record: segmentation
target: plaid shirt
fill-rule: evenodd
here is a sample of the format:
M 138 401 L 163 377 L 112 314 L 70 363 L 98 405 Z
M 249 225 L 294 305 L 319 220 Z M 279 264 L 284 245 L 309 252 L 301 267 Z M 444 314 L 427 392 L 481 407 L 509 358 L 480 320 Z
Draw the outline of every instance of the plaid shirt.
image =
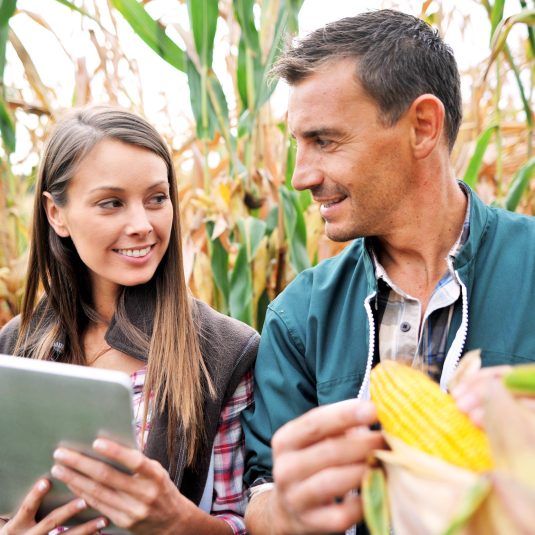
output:
M 213 446 L 214 474 L 214 498 L 212 504 L 211 514 L 227 522 L 235 535 L 243 535 L 247 533 L 243 517 L 247 503 L 247 493 L 242 481 L 244 465 L 244 440 L 240 420 L 240 414 L 247 407 L 253 403 L 253 382 L 252 373 L 250 370 L 242 379 L 232 396 L 226 404 L 221 412 L 218 429 Z M 133 406 L 136 424 L 138 444 L 142 447 L 146 442 L 150 426 L 151 415 L 150 406 L 143 436 L 142 431 L 145 398 L 143 389 L 146 373 L 146 367 L 131 374 L 134 392 Z
M 214 476 L 213 486 L 214 494 L 211 511 L 211 515 L 224 520 L 231 528 L 235 535 L 247 535 L 243 517 L 247 503 L 247 492 L 243 485 L 242 479 L 244 466 L 244 440 L 240 420 L 240 415 L 243 410 L 253 403 L 253 376 L 250 370 L 244 376 L 233 394 L 221 412 L 218 429 L 213 446 Z M 133 406 L 138 446 L 142 449 L 146 441 L 150 427 L 151 416 L 150 403 L 145 427 L 143 430 L 143 418 L 145 406 L 144 385 L 146 374 L 146 367 L 131 374 L 133 390 Z M 55 535 L 65 532 L 67 528 L 60 527 L 48 534 Z
M 469 224 L 470 204 L 468 195 L 468 204 L 462 230 L 456 242 L 449 252 L 447 260 L 448 268 L 434 289 L 421 323 L 421 305 L 419 300 L 409 295 L 392 282 L 385 270 L 379 262 L 373 249 L 371 253 L 375 268 L 375 274 L 378 281 L 378 289 L 376 305 L 379 328 L 378 340 L 379 344 L 379 354 L 381 359 L 403 359 L 416 368 L 424 370 L 435 380 L 439 382 L 446 354 L 446 345 L 455 303 L 460 299 L 461 289 L 453 271 L 453 261 L 469 236 Z

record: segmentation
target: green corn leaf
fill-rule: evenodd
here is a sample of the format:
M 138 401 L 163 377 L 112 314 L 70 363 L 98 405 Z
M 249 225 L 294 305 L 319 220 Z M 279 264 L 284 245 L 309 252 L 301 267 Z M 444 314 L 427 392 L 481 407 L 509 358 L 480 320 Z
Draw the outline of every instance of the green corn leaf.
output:
M 272 44 L 265 61 L 264 67 L 263 80 L 257 98 L 257 102 L 255 108 L 258 109 L 269 99 L 275 89 L 276 85 L 275 81 L 267 79 L 273 65 L 283 48 L 283 42 L 289 29 L 290 33 L 297 33 L 298 27 L 298 16 L 304 0 L 284 0 L 281 4 L 275 28 Z
M 492 7 L 490 18 L 491 18 L 491 28 L 490 39 L 491 43 L 495 31 L 497 27 L 503 18 L 503 12 L 504 8 L 505 0 L 495 0 L 494 4 Z
M 231 276 L 229 294 L 229 308 L 231 316 L 252 326 L 253 313 L 252 312 L 252 300 L 253 290 L 251 266 L 247 259 L 247 249 L 244 244 L 240 244 L 237 257 L 235 263 Z
M 270 211 L 265 221 L 266 221 L 266 228 L 265 235 L 270 236 L 273 231 L 277 226 L 278 224 L 278 220 L 279 208 L 278 206 L 274 206 Z
M 220 290 L 224 300 L 224 308 L 227 308 L 229 299 L 229 282 L 228 269 L 229 257 L 228 253 L 222 244 L 220 238 L 211 239 L 214 226 L 214 222 L 207 222 L 206 227 L 209 239 L 210 257 L 214 281 L 218 289 Z
M 0 0 L 0 26 L 4 26 L 8 24 L 10 17 L 15 13 L 16 7 L 16 0 Z
M 535 32 L 532 27 L 528 27 L 528 39 L 530 44 L 531 52 L 531 58 L 535 57 Z M 523 10 L 527 8 L 527 4 L 525 0 L 520 0 L 520 4 Z
M 296 142 L 294 138 L 290 136 L 288 146 L 287 157 L 285 177 L 285 184 L 288 189 L 294 189 L 291 183 L 295 167 L 296 155 Z
M 238 220 L 237 224 L 240 231 L 241 243 L 246 247 L 248 263 L 252 261 L 255 257 L 262 239 L 266 233 L 266 224 L 263 220 L 253 217 L 246 217 L 248 218 Z
M 138 36 L 163 59 L 182 72 L 187 72 L 187 55 L 174 41 L 169 38 L 161 24 L 150 16 L 141 3 L 136 0 L 111 0 L 112 5 L 119 11 Z
M 269 305 L 270 301 L 268 293 L 265 288 L 258 301 L 256 315 L 256 326 L 257 331 L 261 332 L 264 323 L 268 305 Z
M 500 21 L 493 34 L 491 45 L 491 54 L 485 74 L 486 77 L 491 66 L 498 55 L 505 48 L 507 38 L 514 24 L 524 23 L 530 26 L 535 25 L 535 9 L 526 9 L 515 15 L 506 18 Z
M 6 48 L 9 32 L 9 20 L 14 13 L 16 8 L 16 0 L 0 0 L 0 82 L 3 82 L 3 75 L 5 67 L 5 58 Z M 1 89 L 3 93 L 3 87 Z
M 235 15 L 241 29 L 241 34 L 238 51 L 237 84 L 241 102 L 244 109 L 247 108 L 252 112 L 256 112 L 256 108 L 257 96 L 261 88 L 264 72 L 264 68 L 262 64 L 262 56 L 258 31 L 255 25 L 253 8 L 255 4 L 254 0 L 234 0 L 233 5 Z
M 508 62 L 512 70 L 519 89 L 520 95 L 526 116 L 526 122 L 528 126 L 528 129 L 532 130 L 533 124 L 533 114 L 530 103 L 526 95 L 526 91 L 522 82 L 520 75 L 519 69 L 515 64 L 511 53 L 509 48 L 506 44 L 504 47 L 504 52 Z
M 300 205 L 297 192 L 289 190 L 282 185 L 279 189 L 282 201 L 284 220 L 284 229 L 289 248 L 290 256 L 290 263 L 297 274 L 298 273 L 311 266 L 307 251 L 307 237 L 305 221 Z
M 535 364 L 528 364 L 524 365 L 519 365 L 515 366 L 503 377 L 503 381 L 509 390 L 515 393 L 522 394 L 535 395 Z
M 5 148 L 8 153 L 14 152 L 16 144 L 15 129 L 15 125 L 8 109 L 6 103 L 0 94 L 0 132 L 3 144 Z
M 511 211 L 515 211 L 519 203 L 530 182 L 535 170 L 535 157 L 532 157 L 529 161 L 520 168 L 514 175 L 505 200 L 505 208 Z
M 67 7 L 73 11 L 75 11 L 84 16 L 92 20 L 102 27 L 102 23 L 95 17 L 85 10 L 77 6 L 72 2 L 68 0 L 55 0 L 59 3 Z
M 464 182 L 471 187 L 474 188 L 477 182 L 478 175 L 482 164 L 484 155 L 492 137 L 492 136 L 497 129 L 497 125 L 491 125 L 480 135 L 477 141 L 475 150 L 471 158 L 463 179 Z
M 390 535 L 390 525 L 387 500 L 387 490 L 384 473 L 381 468 L 373 468 L 368 470 L 364 478 L 362 488 L 362 494 L 365 520 L 371 535 Z
M 212 67 L 214 40 L 216 31 L 218 15 L 218 0 L 188 0 L 187 3 L 191 26 L 196 49 L 200 59 L 201 65 L 208 67 Z

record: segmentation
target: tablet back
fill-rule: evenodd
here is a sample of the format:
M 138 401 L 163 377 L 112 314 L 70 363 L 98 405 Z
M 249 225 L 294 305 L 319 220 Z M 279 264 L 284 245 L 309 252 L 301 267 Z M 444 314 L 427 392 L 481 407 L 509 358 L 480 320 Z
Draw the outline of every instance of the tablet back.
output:
M 49 472 L 53 464 L 52 452 L 60 444 L 97 456 L 91 450 L 91 444 L 98 436 L 107 437 L 130 447 L 136 447 L 132 402 L 131 380 L 127 374 L 121 372 L 10 356 L 0 355 L 0 513 L 13 513 L 36 480 L 42 476 L 50 478 Z M 41 515 L 73 498 L 67 488 L 58 481 L 52 480 L 53 488 L 47 495 Z M 76 521 L 96 517 L 95 511 L 83 511 Z

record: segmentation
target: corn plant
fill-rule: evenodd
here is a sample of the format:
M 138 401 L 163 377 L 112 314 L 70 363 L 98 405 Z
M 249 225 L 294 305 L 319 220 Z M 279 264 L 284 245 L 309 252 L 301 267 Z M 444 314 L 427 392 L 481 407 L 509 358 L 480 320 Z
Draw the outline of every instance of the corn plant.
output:
M 55 30 L 55 21 L 17 6 L 15 0 L 0 0 L 0 81 L 4 69 L 6 44 L 12 47 L 23 67 L 32 101 L 0 85 L 0 127 L 2 135 L 0 154 L 0 215 L 6 223 L 0 230 L 0 324 L 17 311 L 27 238 L 27 201 L 31 194 L 33 176 L 15 176 L 10 163 L 15 145 L 15 124 L 29 133 L 35 153 L 41 150 L 46 123 L 53 122 L 62 108 L 97 101 L 119 102 L 145 115 L 141 77 L 136 61 L 130 57 L 118 29 L 129 28 L 155 54 L 188 79 L 192 125 L 176 144 L 170 111 L 164 108 L 159 119 L 170 123 L 160 129 L 171 145 L 179 177 L 179 198 L 183 225 L 186 273 L 193 293 L 218 309 L 260 329 L 268 302 L 299 272 L 344 247 L 325 238 L 321 218 L 308 193 L 296 192 L 291 186 L 295 149 L 288 134 L 285 118 L 274 114 L 272 94 L 276 86 L 265 78 L 287 36 L 297 33 L 297 17 L 304 0 L 176 0 L 177 9 L 184 9 L 185 19 L 168 24 L 151 16 L 153 0 L 41 0 L 41 4 L 60 4 L 70 11 L 99 59 L 99 65 L 91 71 L 83 58 L 73 56 Z M 533 50 L 533 11 L 521 0 L 517 14 L 504 21 L 502 1 L 480 0 L 491 20 L 490 61 L 474 67 L 472 97 L 467 103 L 460 138 L 453 155 L 457 173 L 476 188 L 486 201 L 529 213 L 535 213 L 535 188 L 533 184 Z M 61 104 L 54 87 L 46 87 L 25 46 L 25 35 L 17 35 L 8 22 L 24 15 L 57 38 L 71 61 L 76 85 L 70 102 Z M 448 18 L 441 3 L 428 0 L 421 3 L 420 15 L 438 27 Z M 509 49 L 508 31 L 513 27 L 526 27 L 526 46 L 521 51 Z M 500 103 L 501 90 L 515 83 L 521 105 Z M 39 128 L 26 126 L 25 117 L 39 116 Z M 219 47 L 225 47 L 224 66 L 216 58 Z M 118 66 L 127 64 L 128 77 Z

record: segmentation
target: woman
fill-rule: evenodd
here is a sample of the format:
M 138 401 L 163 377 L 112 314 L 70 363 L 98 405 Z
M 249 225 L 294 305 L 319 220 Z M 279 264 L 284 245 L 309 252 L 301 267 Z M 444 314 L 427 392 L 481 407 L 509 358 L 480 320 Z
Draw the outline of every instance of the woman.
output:
M 183 271 L 176 180 L 170 155 L 160 135 L 144 120 L 127 111 L 106 107 L 92 107 L 74 112 L 56 125 L 46 146 L 36 185 L 33 231 L 26 288 L 21 315 L 13 319 L 0 333 L 0 352 L 124 371 L 131 375 L 134 387 L 134 414 L 138 414 L 139 450 L 128 449 L 114 442 L 98 439 L 93 446 L 97 452 L 129 468 L 134 475 L 127 475 L 103 463 L 62 447 L 54 453 L 53 477 L 64 482 L 78 498 L 36 523 L 35 512 L 51 484 L 46 480 L 38 481 L 22 506 L 0 533 L 46 533 L 89 505 L 101 513 L 102 517 L 68 530 L 75 535 L 101 530 L 109 521 L 134 533 L 174 533 L 219 534 L 246 533 L 242 518 L 246 500 L 241 481 L 243 454 L 239 414 L 252 400 L 251 366 L 257 351 L 258 335 L 249 327 L 220 314 L 189 296 Z M 41 284 L 45 295 L 37 300 Z

